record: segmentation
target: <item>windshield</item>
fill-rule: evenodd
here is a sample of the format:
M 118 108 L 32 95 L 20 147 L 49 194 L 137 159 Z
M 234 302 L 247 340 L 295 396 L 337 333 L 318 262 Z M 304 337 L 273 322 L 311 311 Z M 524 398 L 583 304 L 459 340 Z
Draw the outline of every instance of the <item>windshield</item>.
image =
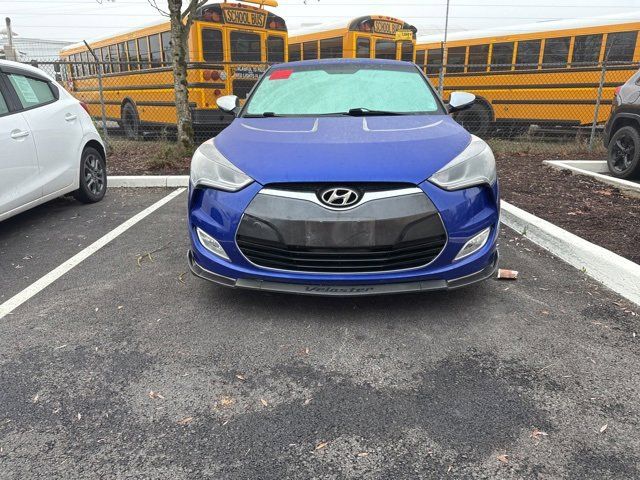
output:
M 298 116 L 364 114 L 427 114 L 442 113 L 440 105 L 425 79 L 413 65 L 335 63 L 335 64 L 290 66 L 269 71 L 259 84 L 244 109 L 243 116 Z

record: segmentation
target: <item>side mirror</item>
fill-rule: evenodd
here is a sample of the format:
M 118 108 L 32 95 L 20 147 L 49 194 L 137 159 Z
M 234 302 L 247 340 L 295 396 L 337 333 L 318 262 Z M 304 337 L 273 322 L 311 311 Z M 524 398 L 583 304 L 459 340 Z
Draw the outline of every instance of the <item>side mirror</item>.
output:
M 451 94 L 448 106 L 448 112 L 451 113 L 459 111 L 464 110 L 471 107 L 475 101 L 476 97 L 474 94 L 462 91 L 455 91 L 451 93 Z
M 239 100 L 237 96 L 233 95 L 229 95 L 225 96 L 219 97 L 216 101 L 217 106 L 222 110 L 229 113 L 235 113 L 236 108 L 239 106 Z

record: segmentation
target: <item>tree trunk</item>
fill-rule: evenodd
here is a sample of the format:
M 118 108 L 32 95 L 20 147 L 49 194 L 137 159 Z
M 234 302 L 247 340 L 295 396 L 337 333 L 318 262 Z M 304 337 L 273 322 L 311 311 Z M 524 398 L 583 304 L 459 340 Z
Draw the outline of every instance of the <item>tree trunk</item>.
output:
M 173 68 L 174 88 L 177 118 L 177 141 L 179 146 L 187 153 L 191 153 L 194 148 L 194 132 L 191 112 L 189 106 L 188 84 L 187 73 L 188 51 L 188 44 L 189 32 L 192 22 L 190 17 L 183 23 L 182 12 L 182 0 L 168 0 L 169 13 L 171 26 L 171 47 L 173 59 Z

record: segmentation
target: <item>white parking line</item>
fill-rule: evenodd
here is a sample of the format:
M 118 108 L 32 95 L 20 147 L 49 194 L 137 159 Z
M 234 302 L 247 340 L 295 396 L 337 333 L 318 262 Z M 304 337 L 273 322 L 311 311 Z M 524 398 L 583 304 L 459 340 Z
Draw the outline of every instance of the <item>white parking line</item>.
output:
M 0 320 L 10 313 L 15 309 L 37 294 L 86 259 L 146 217 L 166 204 L 186 190 L 185 188 L 179 188 L 123 223 L 48 273 L 2 304 L 0 306 Z

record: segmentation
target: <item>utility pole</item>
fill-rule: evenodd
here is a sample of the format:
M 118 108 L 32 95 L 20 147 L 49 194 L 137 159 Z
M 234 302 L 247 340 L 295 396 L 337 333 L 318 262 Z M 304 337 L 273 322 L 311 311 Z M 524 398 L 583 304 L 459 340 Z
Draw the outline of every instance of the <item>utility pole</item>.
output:
M 441 48 L 442 48 L 442 63 L 440 68 L 439 75 L 438 91 L 441 99 L 443 95 L 444 79 L 444 69 L 447 62 L 447 44 L 448 28 L 449 14 L 450 0 L 447 0 L 446 7 L 445 26 L 444 33 L 444 37 Z
M 8 17 L 5 18 L 6 26 L 6 31 L 8 42 L 5 46 L 4 51 L 5 49 L 5 58 L 8 60 L 17 61 L 17 56 L 15 50 L 13 46 L 13 35 L 11 27 L 11 19 Z

